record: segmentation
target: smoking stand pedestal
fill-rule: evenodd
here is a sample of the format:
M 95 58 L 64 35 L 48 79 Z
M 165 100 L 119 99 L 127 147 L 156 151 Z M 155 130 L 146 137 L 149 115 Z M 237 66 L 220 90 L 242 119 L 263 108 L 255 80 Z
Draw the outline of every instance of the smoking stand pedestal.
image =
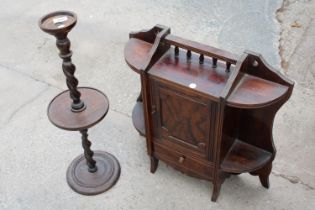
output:
M 70 187 L 75 191 L 81 194 L 88 195 L 95 195 L 103 192 L 111 188 L 119 178 L 120 174 L 120 166 L 118 160 L 112 155 L 103 151 L 96 151 L 94 152 L 90 149 L 91 143 L 88 138 L 88 129 L 102 120 L 107 114 L 109 107 L 109 102 L 105 94 L 96 89 L 88 87 L 78 87 L 78 80 L 74 77 L 75 67 L 71 60 L 72 52 L 70 49 L 70 41 L 67 37 L 67 35 L 77 22 L 77 18 L 75 13 L 67 11 L 58 11 L 46 15 L 40 19 L 39 26 L 43 31 L 56 37 L 56 44 L 60 52 L 59 56 L 63 59 L 62 68 L 66 78 L 66 82 L 69 89 L 58 94 L 49 104 L 47 112 L 49 120 L 59 128 L 71 131 L 79 131 L 82 136 L 82 145 L 85 153 L 75 158 L 70 165 L 67 171 L 67 181 Z

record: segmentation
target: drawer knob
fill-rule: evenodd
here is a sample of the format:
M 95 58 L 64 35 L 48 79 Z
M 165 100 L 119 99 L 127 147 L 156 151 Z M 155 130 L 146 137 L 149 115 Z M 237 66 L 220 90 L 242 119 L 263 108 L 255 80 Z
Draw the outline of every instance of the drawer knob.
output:
M 179 157 L 179 158 L 178 162 L 181 163 L 183 163 L 185 159 L 185 158 L 186 157 L 183 156 Z

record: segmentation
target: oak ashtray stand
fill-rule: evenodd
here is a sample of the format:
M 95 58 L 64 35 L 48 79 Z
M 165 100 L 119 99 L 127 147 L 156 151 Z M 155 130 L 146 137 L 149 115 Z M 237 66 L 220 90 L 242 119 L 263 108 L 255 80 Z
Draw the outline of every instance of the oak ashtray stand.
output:
M 71 61 L 72 52 L 70 49 L 70 41 L 67 37 L 67 35 L 77 22 L 77 18 L 75 13 L 67 11 L 58 11 L 46 15 L 40 19 L 39 26 L 43 31 L 56 37 L 56 44 L 60 52 L 59 56 L 63 59 L 62 68 L 66 78 L 66 82 L 69 89 L 58 94 L 49 104 L 47 112 L 49 120 L 59 128 L 71 131 L 79 131 L 82 135 L 82 145 L 84 149 L 84 154 L 76 157 L 70 165 L 67 171 L 67 181 L 70 187 L 78 193 L 85 195 L 95 195 L 103 192 L 111 188 L 116 182 L 120 175 L 120 166 L 118 160 L 112 155 L 106 152 L 100 151 L 93 152 L 90 148 L 91 143 L 88 139 L 88 128 L 92 127 L 103 119 L 107 113 L 109 108 L 109 103 L 105 94 L 98 90 L 87 87 L 81 87 L 77 88 L 78 82 L 74 75 L 75 70 L 75 66 Z

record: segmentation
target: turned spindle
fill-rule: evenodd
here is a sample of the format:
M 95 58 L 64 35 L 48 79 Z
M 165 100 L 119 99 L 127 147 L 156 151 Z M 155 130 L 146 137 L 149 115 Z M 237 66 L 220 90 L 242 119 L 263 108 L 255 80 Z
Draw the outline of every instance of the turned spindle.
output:
M 70 96 L 73 101 L 71 105 L 72 111 L 82 111 L 85 107 L 85 106 L 84 102 L 80 99 L 81 95 L 81 93 L 77 90 L 78 82 L 77 78 L 74 75 L 76 69 L 75 65 L 71 62 L 72 51 L 70 51 L 70 47 L 71 43 L 69 39 L 67 37 L 67 33 L 64 34 L 56 35 L 56 44 L 60 52 L 59 57 L 63 60 L 62 64 L 62 68 L 65 76 L 66 76 L 66 80 L 67 88 L 68 86 L 70 92 Z
M 187 54 L 187 59 L 191 59 L 191 52 L 192 51 L 188 50 L 186 56 Z
M 230 72 L 231 63 L 230 62 L 226 62 L 226 71 L 229 72 Z
M 174 51 L 175 51 L 175 55 L 178 56 L 179 54 L 179 49 L 176 45 Z
M 215 68 L 217 67 L 217 58 L 212 58 L 212 67 Z
M 199 59 L 199 63 L 202 64 L 203 64 L 204 60 L 204 55 L 202 54 L 200 54 Z

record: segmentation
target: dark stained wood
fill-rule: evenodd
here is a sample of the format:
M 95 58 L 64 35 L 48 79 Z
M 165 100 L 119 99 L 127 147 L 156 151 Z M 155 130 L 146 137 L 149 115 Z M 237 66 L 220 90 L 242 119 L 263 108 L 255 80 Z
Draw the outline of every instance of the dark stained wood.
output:
M 88 171 L 92 173 L 95 173 L 98 169 L 96 165 L 96 162 L 93 157 L 94 156 L 94 152 L 91 149 L 91 143 L 88 138 L 88 129 L 82 129 L 84 130 L 80 130 L 81 136 L 82 134 L 81 140 L 82 138 L 82 148 L 83 146 L 85 155 L 86 163 L 88 167 Z
M 267 164 L 262 168 L 258 170 L 251 172 L 249 173 L 254 176 L 259 176 L 260 181 L 263 187 L 267 188 L 267 190 L 270 186 L 269 180 L 269 176 L 271 172 L 272 168 L 272 162 L 270 161 L 271 162 Z
M 147 73 L 151 68 L 160 58 L 165 52 L 169 50 L 170 46 L 170 45 L 161 42 L 170 32 L 170 28 L 163 26 L 156 26 L 154 27 L 156 31 L 155 33 L 156 37 L 153 45 L 147 56 L 141 69 L 143 72 Z
M 141 87 L 142 92 L 133 111 L 133 121 L 136 128 L 140 133 L 148 130 L 145 134 L 148 152 L 151 162 L 150 172 L 154 173 L 158 165 L 158 161 L 162 160 L 172 167 L 188 175 L 208 180 L 213 183 L 212 202 L 217 200 L 222 183 L 231 175 L 237 175 L 241 173 L 249 173 L 259 177 L 261 183 L 264 187 L 269 188 L 269 177 L 276 152 L 272 134 L 273 121 L 276 113 L 292 94 L 294 84 L 266 63 L 261 55 L 246 51 L 239 59 L 231 53 L 172 35 L 169 28 L 161 26 L 156 26 L 149 30 L 131 34 L 125 49 L 125 59 L 129 66 L 141 75 Z M 141 103 L 143 103 L 143 115 L 141 115 Z
M 75 13 L 68 11 L 58 11 L 47 14 L 41 18 L 40 19 L 38 23 L 40 28 L 45 32 L 55 36 L 55 35 L 64 34 L 68 33 L 76 24 L 77 20 L 77 16 Z
M 214 100 L 218 100 L 221 93 L 225 86 L 229 76 L 225 71 L 225 65 L 220 62 L 216 68 L 212 68 L 212 61 L 208 58 L 204 58 L 202 65 L 200 64 L 198 55 L 195 54 L 191 57 L 189 62 L 187 62 L 186 55 L 181 49 L 177 57 L 172 51 L 167 52 L 155 65 L 153 65 L 150 71 L 150 75 L 154 76 L 161 80 L 167 81 L 171 81 L 186 88 L 190 88 L 196 92 L 202 93 L 206 97 L 210 97 Z
M 151 173 L 155 173 L 156 170 L 158 166 L 159 160 L 160 159 L 155 158 L 157 157 L 151 156 L 150 159 L 151 163 L 150 164 L 150 171 Z
M 140 69 L 141 69 L 146 58 L 146 57 L 151 49 L 153 44 L 137 39 L 133 38 L 132 37 L 125 47 L 124 53 L 126 62 L 129 66 L 131 68 L 138 73 L 140 73 Z
M 221 165 L 221 169 L 226 172 L 236 173 L 240 173 L 253 171 L 257 170 L 263 166 L 268 162 L 270 161 L 272 154 L 269 152 L 249 144 L 236 139 L 230 149 L 230 150 L 226 155 Z
M 114 186 L 118 180 L 120 176 L 120 165 L 118 161 L 114 156 L 109 153 L 101 151 L 95 151 L 94 157 L 96 161 L 97 171 L 92 173 L 88 171 L 88 167 L 86 164 L 86 159 L 84 154 L 80 155 L 74 159 L 68 168 L 67 173 L 67 181 L 69 186 L 76 192 L 85 195 L 96 195 L 104 192 L 108 190 Z
M 70 49 L 70 41 L 67 36 L 70 31 L 75 25 L 77 21 L 76 14 L 69 11 L 57 11 L 44 16 L 39 20 L 39 26 L 43 31 L 56 37 L 56 45 L 60 52 L 59 55 L 62 60 L 62 69 L 66 79 L 66 83 L 69 90 L 64 91 L 57 95 L 50 103 L 48 107 L 47 114 L 50 121 L 56 126 L 63 129 L 73 131 L 80 131 L 84 153 L 73 160 L 68 168 L 67 175 L 67 181 L 69 186 L 76 192 L 85 195 L 94 195 L 99 194 L 111 188 L 117 181 L 120 175 L 120 166 L 118 160 L 112 155 L 106 152 L 97 151 L 94 153 L 91 149 L 91 143 L 88 137 L 88 129 L 102 120 L 108 112 L 109 107 L 109 103 L 105 94 L 98 90 L 92 88 L 84 87 L 78 88 L 79 81 L 74 75 L 76 68 L 71 60 L 72 52 Z
M 152 113 L 151 99 L 150 84 L 148 73 L 149 70 L 154 64 L 169 48 L 169 46 L 161 43 L 161 41 L 166 35 L 170 33 L 170 29 L 168 27 L 160 26 L 155 27 L 156 34 L 155 32 L 156 37 L 153 45 L 147 56 L 141 69 L 140 75 L 141 83 L 141 89 L 144 112 L 145 120 L 145 126 L 147 145 L 147 152 L 151 159 L 154 159 L 153 152 L 153 124 L 152 122 L 153 120 L 151 115 Z M 155 168 L 157 164 L 153 161 L 151 161 L 151 172 Z
M 193 41 L 185 39 L 182 38 L 174 35 L 169 35 L 165 37 L 165 42 L 171 45 L 174 45 L 184 49 L 188 50 L 211 57 L 215 58 L 232 63 L 232 64 L 236 64 L 237 58 L 237 56 L 229 52 L 213 47 L 198 43 L 198 42 Z
M 202 53 L 199 57 L 199 63 L 202 64 L 203 64 L 204 60 L 204 55 Z
M 214 155 L 214 177 L 212 181 L 213 183 L 213 190 L 212 194 L 211 201 L 215 202 L 217 200 L 220 190 L 221 186 L 224 181 L 224 177 L 226 177 L 221 174 L 220 167 L 220 161 L 221 163 L 220 157 L 222 140 L 223 130 L 223 126 L 225 110 L 225 102 L 223 97 L 220 97 L 220 99 L 217 105 L 217 107 L 215 115 L 216 117 L 212 120 L 215 124 L 215 130 L 213 131 L 214 135 L 214 149 L 213 147 Z
M 250 107 L 256 108 L 267 105 L 268 103 L 272 103 L 280 98 L 288 91 L 288 87 L 277 83 L 246 74 L 244 74 L 238 85 L 229 97 L 227 102 L 230 106 L 239 107 L 245 107 L 252 108 Z
M 164 141 L 168 141 L 188 148 L 197 152 L 202 153 L 202 155 L 206 156 L 207 149 L 208 145 L 208 139 L 210 131 L 210 115 L 205 115 L 202 113 L 209 113 L 209 109 L 211 109 L 211 105 L 206 102 L 194 97 L 187 97 L 187 95 L 182 92 L 176 92 L 169 89 L 165 87 L 158 87 L 159 94 L 159 99 L 157 103 L 156 107 L 158 107 L 157 112 L 160 113 L 160 119 L 157 130 L 158 129 L 160 134 Z
M 210 163 L 205 161 L 201 161 L 199 160 L 182 153 L 175 150 L 169 149 L 167 147 L 163 147 L 161 144 L 155 144 L 155 150 L 154 154 L 158 159 L 162 159 L 164 161 L 168 163 L 173 167 L 181 171 L 182 172 L 195 177 L 210 180 L 212 180 L 213 169 L 213 165 Z
M 82 112 L 75 112 L 71 111 L 71 104 L 72 100 L 69 96 L 69 91 L 64 91 L 55 97 L 51 102 L 48 108 L 48 117 L 51 122 L 56 126 L 62 129 L 73 131 L 77 131 L 89 128 L 101 121 L 104 118 L 108 111 L 109 105 L 107 97 L 101 92 L 97 90 L 92 88 L 81 87 L 77 89 L 82 93 L 81 97 L 86 104 L 86 109 Z
M 145 127 L 144 120 L 143 103 L 141 102 L 137 102 L 133 109 L 132 114 L 132 118 L 133 124 L 136 129 L 139 133 L 140 135 L 145 136 Z
M 59 11 L 50 13 L 41 18 L 39 22 L 39 26 L 43 31 L 52 35 L 56 37 L 56 45 L 60 52 L 59 55 L 62 60 L 63 60 L 62 64 L 62 68 L 64 73 L 66 77 L 66 83 L 68 88 L 70 92 L 70 96 L 73 101 L 71 104 L 71 109 L 75 112 L 79 112 L 85 109 L 85 103 L 80 99 L 81 93 L 77 89 L 78 84 L 78 80 L 74 75 L 76 69 L 75 65 L 71 62 L 72 52 L 70 49 L 71 42 L 67 37 L 67 35 L 71 29 L 75 26 L 77 21 L 76 14 L 72 12 L 66 11 Z
M 139 31 L 135 32 L 131 32 L 129 33 L 129 37 L 130 39 L 134 38 L 140 40 L 142 40 L 149 43 L 153 44 L 155 43 L 157 34 L 162 31 L 162 30 L 166 28 L 165 26 L 157 24 L 157 25 L 150 29 L 146 30 Z

